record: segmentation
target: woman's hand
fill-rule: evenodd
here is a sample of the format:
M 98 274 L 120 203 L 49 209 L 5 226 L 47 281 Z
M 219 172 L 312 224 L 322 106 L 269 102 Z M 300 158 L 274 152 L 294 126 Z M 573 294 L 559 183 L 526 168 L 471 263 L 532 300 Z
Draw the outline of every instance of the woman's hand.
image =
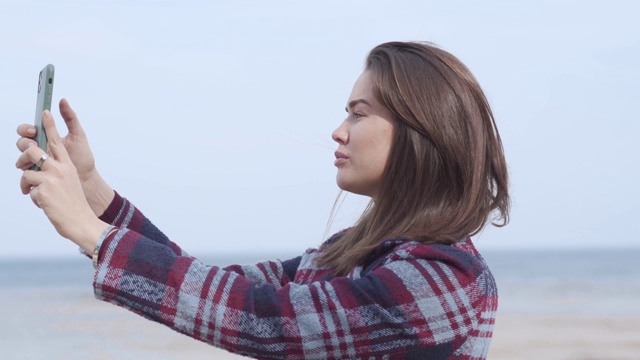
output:
M 59 135 L 50 111 L 44 111 L 43 116 L 43 124 L 48 137 L 50 157 L 43 162 L 40 171 L 29 170 L 30 166 L 38 162 L 46 153 L 32 142 L 26 144 L 26 148 L 16 163 L 17 167 L 24 170 L 20 183 L 23 194 L 30 194 L 32 201 L 43 211 L 60 235 L 71 240 L 89 252 L 92 252 L 97 240 L 102 232 L 108 225 L 97 218 L 86 200 L 78 170 L 65 146 L 64 141 Z M 93 168 L 93 157 L 85 155 L 79 155 L 82 165 Z M 83 149 L 90 152 L 84 137 L 85 146 L 81 144 L 74 149 Z
M 97 172 L 95 165 L 95 161 L 85 133 L 74 110 L 71 107 L 66 99 L 61 99 L 59 106 L 60 112 L 64 120 L 68 130 L 68 134 L 61 140 L 69 155 L 69 157 L 75 166 L 81 181 L 84 182 Z M 37 145 L 33 138 L 36 133 L 36 128 L 32 125 L 26 124 L 22 124 L 18 127 L 17 132 L 22 137 L 17 140 L 17 147 L 23 153 L 31 143 Z M 27 169 L 31 165 L 26 165 Z
M 69 158 L 75 167 L 87 200 L 96 215 L 101 215 L 109 204 L 113 198 L 113 190 L 102 178 L 98 172 L 95 165 L 95 160 L 90 147 L 85 133 L 75 112 L 71 107 L 66 99 L 61 99 L 59 106 L 60 111 L 68 130 L 68 134 L 60 140 L 68 154 Z M 36 134 L 36 128 L 32 125 L 26 124 L 22 124 L 18 127 L 17 132 L 20 137 L 16 144 L 20 152 L 26 151 L 29 146 L 37 145 L 33 138 Z M 29 169 L 33 164 L 31 163 L 20 163 L 16 165 L 23 170 Z

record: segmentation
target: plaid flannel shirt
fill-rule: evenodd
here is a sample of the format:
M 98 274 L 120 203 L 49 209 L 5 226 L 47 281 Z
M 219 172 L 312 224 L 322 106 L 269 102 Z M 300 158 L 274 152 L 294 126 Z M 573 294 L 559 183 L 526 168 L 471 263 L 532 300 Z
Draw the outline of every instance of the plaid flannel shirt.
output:
M 364 265 L 356 268 L 347 276 L 335 277 L 329 269 L 316 267 L 314 260 L 321 252 L 311 248 L 301 256 L 287 261 L 268 261 L 250 266 L 235 265 L 224 268 L 205 265 L 184 252 L 163 234 L 129 202 L 117 194 L 101 219 L 121 228 L 104 241 L 94 284 L 96 298 L 116 304 L 194 338 L 237 354 L 264 359 L 485 359 L 490 344 L 498 301 L 496 286 L 492 274 L 468 238 L 454 245 L 427 245 L 404 239 L 385 240 Z M 328 241 L 340 241 L 338 234 Z

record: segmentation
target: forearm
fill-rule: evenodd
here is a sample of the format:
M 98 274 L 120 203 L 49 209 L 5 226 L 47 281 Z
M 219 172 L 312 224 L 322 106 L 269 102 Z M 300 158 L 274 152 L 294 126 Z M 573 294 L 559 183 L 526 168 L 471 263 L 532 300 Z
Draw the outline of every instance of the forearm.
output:
M 74 237 L 69 240 L 73 241 L 77 245 L 87 254 L 91 255 L 96 247 L 98 241 L 105 230 L 109 225 L 98 219 L 95 219 L 95 221 L 91 221 L 91 223 L 85 223 L 82 227 Z
M 83 189 L 86 199 L 96 216 L 101 216 L 112 202 L 114 198 L 114 191 L 106 182 L 96 170 L 91 173 L 86 179 L 81 179 Z
M 257 357 L 270 355 L 274 358 L 282 358 L 292 351 L 282 332 L 282 319 L 269 311 L 283 312 L 275 286 L 261 286 L 259 292 L 253 282 L 233 272 L 214 267 L 207 267 L 191 257 L 178 256 L 169 248 L 151 241 L 132 231 L 120 230 L 103 244 L 94 284 L 95 295 L 98 299 L 113 303 L 133 311 L 151 320 L 159 322 L 189 336 L 236 353 Z M 297 353 L 301 352 L 301 345 L 296 343 Z M 282 288 L 284 296 L 289 292 Z M 283 274 L 282 270 L 275 272 Z
M 189 255 L 172 241 L 160 230 L 138 209 L 129 201 L 115 191 L 111 202 L 98 219 L 102 221 L 120 228 L 125 228 L 133 231 L 159 244 L 167 246 L 178 255 L 185 256 Z

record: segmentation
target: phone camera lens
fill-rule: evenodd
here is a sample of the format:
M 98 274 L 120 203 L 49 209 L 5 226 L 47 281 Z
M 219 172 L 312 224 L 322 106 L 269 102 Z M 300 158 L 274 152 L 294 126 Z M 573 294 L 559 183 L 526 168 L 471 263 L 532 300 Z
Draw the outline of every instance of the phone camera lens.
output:
M 52 78 L 48 78 L 48 84 L 52 84 Z

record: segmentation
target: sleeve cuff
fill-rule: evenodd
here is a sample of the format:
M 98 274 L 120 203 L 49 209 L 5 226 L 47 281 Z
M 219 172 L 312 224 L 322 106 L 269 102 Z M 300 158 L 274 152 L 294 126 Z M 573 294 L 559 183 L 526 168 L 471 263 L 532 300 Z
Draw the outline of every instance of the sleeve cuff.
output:
M 114 190 L 114 197 L 112 201 L 104 212 L 99 218 L 101 220 L 109 224 L 115 225 L 114 223 L 117 218 L 119 213 L 124 205 L 124 198 L 119 195 L 117 191 Z

